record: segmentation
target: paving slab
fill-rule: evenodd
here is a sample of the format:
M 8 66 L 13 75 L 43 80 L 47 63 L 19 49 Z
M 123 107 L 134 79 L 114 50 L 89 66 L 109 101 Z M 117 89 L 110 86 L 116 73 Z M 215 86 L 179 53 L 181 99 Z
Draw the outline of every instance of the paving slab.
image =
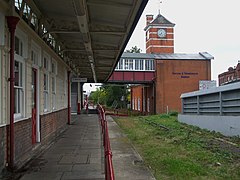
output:
M 80 180 L 84 179 L 86 180 L 89 179 L 96 180 L 105 179 L 104 170 L 104 163 L 103 158 L 104 158 L 100 126 L 97 114 L 93 115 L 81 114 L 72 116 L 74 123 L 68 127 L 68 129 L 60 135 L 52 145 L 45 152 L 35 159 L 32 162 L 29 166 L 28 170 L 21 178 L 21 180 L 62 180 L 69 179 L 67 180 L 76 179 Z
M 107 116 L 108 125 L 109 133 L 111 148 L 113 156 L 112 157 L 115 176 L 115 180 L 127 180 L 125 179 L 134 180 L 155 180 L 154 176 L 152 174 L 148 168 L 144 165 L 144 162 L 140 155 L 138 154 L 127 137 L 122 131 L 113 119 L 109 116 Z

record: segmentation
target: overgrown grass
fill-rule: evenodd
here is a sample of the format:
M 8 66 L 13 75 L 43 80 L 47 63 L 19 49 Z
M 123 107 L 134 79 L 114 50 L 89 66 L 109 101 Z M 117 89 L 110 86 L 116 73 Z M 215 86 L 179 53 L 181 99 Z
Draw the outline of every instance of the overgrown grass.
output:
M 127 117 L 115 118 L 115 120 L 127 135 L 144 159 L 146 165 L 151 167 L 153 173 L 157 179 L 240 179 L 240 151 L 234 151 L 240 149 L 239 144 L 239 138 L 232 139 L 226 138 L 220 134 L 216 133 L 212 133 L 206 130 L 202 130 L 198 128 L 177 122 L 177 116 L 163 115 L 155 115 L 153 116 Z M 233 140 L 238 145 L 233 145 L 228 143 L 229 140 Z M 218 142 L 217 138 L 218 138 L 224 141 Z

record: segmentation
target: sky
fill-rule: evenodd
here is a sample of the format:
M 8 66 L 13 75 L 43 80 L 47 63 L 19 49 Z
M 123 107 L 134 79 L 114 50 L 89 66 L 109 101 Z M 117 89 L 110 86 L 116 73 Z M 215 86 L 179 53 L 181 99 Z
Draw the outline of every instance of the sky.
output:
M 145 18 L 147 14 L 152 14 L 155 18 L 160 8 L 160 13 L 171 22 L 176 24 L 174 29 L 175 49 L 175 53 L 192 53 L 207 52 L 213 56 L 215 60 L 212 60 L 212 80 L 218 80 L 218 74 L 227 71 L 228 67 L 235 67 L 240 59 L 240 0 L 230 0 L 226 1 L 214 0 L 149 0 L 147 5 L 131 37 L 126 49 L 131 49 L 131 47 L 136 46 L 142 49 L 142 53 L 145 53 L 145 33 L 144 28 L 146 24 Z M 91 88 L 89 84 L 85 84 L 84 87 L 88 92 L 96 88 L 93 83 Z

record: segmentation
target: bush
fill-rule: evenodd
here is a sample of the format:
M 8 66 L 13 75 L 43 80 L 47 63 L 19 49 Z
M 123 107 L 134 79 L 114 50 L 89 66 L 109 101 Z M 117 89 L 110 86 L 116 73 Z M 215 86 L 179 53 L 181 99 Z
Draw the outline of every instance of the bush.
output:
M 172 111 L 168 113 L 170 114 L 168 115 L 173 116 L 178 116 L 178 112 L 176 111 Z

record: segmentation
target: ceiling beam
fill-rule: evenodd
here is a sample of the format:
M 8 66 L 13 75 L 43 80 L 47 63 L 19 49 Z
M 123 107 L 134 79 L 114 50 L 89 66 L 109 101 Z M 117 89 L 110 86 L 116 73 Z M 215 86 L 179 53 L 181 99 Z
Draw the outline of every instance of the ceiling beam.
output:
M 103 34 L 106 35 L 104 34 L 109 35 L 125 35 L 125 33 L 120 31 L 119 32 L 115 31 L 92 31 L 89 33 L 94 34 L 100 34 L 101 35 Z
M 133 5 L 129 4 L 120 2 L 114 2 L 103 0 L 88 0 L 87 3 L 87 5 L 104 6 L 110 6 L 122 8 L 129 8 Z

